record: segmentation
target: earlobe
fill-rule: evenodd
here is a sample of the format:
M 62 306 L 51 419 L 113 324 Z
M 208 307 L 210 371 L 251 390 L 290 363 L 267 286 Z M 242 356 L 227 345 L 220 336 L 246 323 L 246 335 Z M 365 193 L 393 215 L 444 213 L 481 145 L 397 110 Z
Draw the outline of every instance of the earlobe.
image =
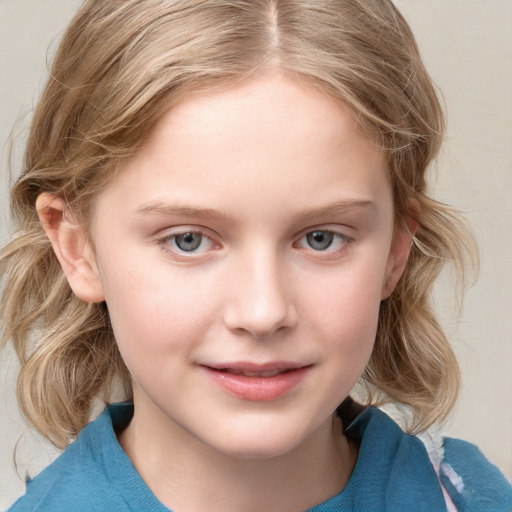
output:
M 417 214 L 420 205 L 415 201 L 410 206 L 409 211 L 412 212 L 404 217 L 404 225 L 397 227 L 394 234 L 388 258 L 385 278 L 382 289 L 381 296 L 381 300 L 388 298 L 394 290 L 406 267 L 413 242 L 413 238 L 417 231 L 418 227 Z
M 98 303 L 104 300 L 103 290 L 92 249 L 83 230 L 67 208 L 65 200 L 53 194 L 47 193 L 41 193 L 36 200 L 36 209 L 42 226 L 51 243 L 55 254 L 75 295 L 86 302 L 93 303 Z

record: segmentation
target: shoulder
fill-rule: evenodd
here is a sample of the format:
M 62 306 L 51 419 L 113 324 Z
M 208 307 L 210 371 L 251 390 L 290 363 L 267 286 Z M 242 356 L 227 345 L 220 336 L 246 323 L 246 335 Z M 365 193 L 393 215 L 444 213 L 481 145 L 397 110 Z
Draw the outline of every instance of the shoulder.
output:
M 118 507 L 110 508 L 116 499 L 116 492 L 110 484 L 109 472 L 117 465 L 115 456 L 106 458 L 106 454 L 111 455 L 115 450 L 113 443 L 117 444 L 112 424 L 111 412 L 107 409 L 100 417 L 83 429 L 76 441 L 68 447 L 55 461 L 32 480 L 28 481 L 25 495 L 13 504 L 8 512 L 60 512 L 108 510 L 126 510 Z
M 497 467 L 490 462 L 475 445 L 461 440 L 443 436 L 439 425 L 435 424 L 416 438 L 422 442 L 442 488 L 448 503 L 452 502 L 450 510 L 456 510 L 460 512 L 512 512 L 512 489 L 511 485 Z M 407 424 L 407 413 L 393 406 L 385 407 L 386 414 L 399 424 Z
M 87 490 L 91 479 L 101 482 L 104 478 L 100 475 L 96 475 L 99 469 L 87 456 L 83 457 L 83 447 L 81 442 L 77 441 L 66 449 L 55 461 L 32 480 L 27 480 L 26 493 L 10 508 L 8 512 L 51 511 L 57 512 L 68 510 L 87 510 L 85 503 Z
M 459 511 L 464 512 L 510 512 L 512 508 L 512 487 L 497 467 L 488 461 L 479 449 L 472 444 L 458 439 L 445 438 L 443 443 L 444 455 L 439 467 L 439 474 L 441 482 Z
M 444 497 L 436 474 L 423 444 L 419 439 L 402 431 L 398 425 L 385 413 L 373 407 L 368 407 L 355 418 L 345 431 L 345 435 L 359 445 L 358 459 L 350 480 L 338 499 L 341 504 L 331 510 L 364 510 L 397 511 L 413 510 L 417 512 L 445 512 L 446 508 Z
M 360 448 L 358 462 L 345 491 L 353 494 L 354 502 L 363 510 L 370 500 L 374 510 L 452 511 L 463 512 L 512 512 L 512 488 L 500 471 L 483 456 L 479 449 L 470 443 L 450 438 L 445 438 L 435 428 L 419 436 L 414 436 L 403 431 L 395 420 L 377 408 L 369 407 L 361 411 L 356 411 L 356 415 L 344 433 L 359 443 Z

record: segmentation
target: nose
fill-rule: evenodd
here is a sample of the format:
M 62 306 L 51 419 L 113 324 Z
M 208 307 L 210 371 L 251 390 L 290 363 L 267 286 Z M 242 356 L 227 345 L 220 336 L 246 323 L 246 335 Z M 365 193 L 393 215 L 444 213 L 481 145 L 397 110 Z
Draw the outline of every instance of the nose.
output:
M 230 290 L 228 303 L 225 310 L 224 317 L 225 325 L 231 330 L 240 334 L 248 334 L 259 339 L 265 338 L 279 331 L 284 331 L 295 326 L 297 322 L 297 312 L 294 304 L 292 284 L 286 279 L 286 275 L 276 257 L 261 254 L 259 257 L 254 255 L 239 265 L 238 270 L 231 275 L 230 282 L 228 286 Z

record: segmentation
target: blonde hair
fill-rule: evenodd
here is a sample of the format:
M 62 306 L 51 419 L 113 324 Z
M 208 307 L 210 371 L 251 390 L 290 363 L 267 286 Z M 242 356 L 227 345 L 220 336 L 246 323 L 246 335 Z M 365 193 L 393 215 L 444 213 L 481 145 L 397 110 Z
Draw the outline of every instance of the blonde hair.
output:
M 432 311 L 430 297 L 434 281 L 447 260 L 454 262 L 461 277 L 474 254 L 472 239 L 456 211 L 426 196 L 425 170 L 437 154 L 443 137 L 444 121 L 439 101 L 407 23 L 389 0 L 110 0 L 86 0 L 67 29 L 53 62 L 50 78 L 36 108 L 25 155 L 23 172 L 11 191 L 11 210 L 17 226 L 12 240 L 1 252 L 0 267 L 5 285 L 0 307 L 4 343 L 11 338 L 21 362 L 17 396 L 22 410 L 35 427 L 57 446 L 64 447 L 89 420 L 94 400 L 111 400 L 116 381 L 121 383 L 125 398 L 130 398 L 130 377 L 117 349 L 105 304 L 88 304 L 74 296 L 39 222 L 34 201 L 44 191 L 61 196 L 87 223 L 95 198 L 118 171 L 120 163 L 134 154 L 143 144 L 159 117 L 188 93 L 244 80 L 264 69 L 275 68 L 314 85 L 346 102 L 364 129 L 387 151 L 398 222 L 411 213 L 410 198 L 418 205 L 412 213 L 420 224 L 407 268 L 392 297 L 382 302 L 375 349 L 363 376 L 371 402 L 396 401 L 412 408 L 416 431 L 446 416 L 456 398 L 459 378 L 457 362 L 447 340 Z

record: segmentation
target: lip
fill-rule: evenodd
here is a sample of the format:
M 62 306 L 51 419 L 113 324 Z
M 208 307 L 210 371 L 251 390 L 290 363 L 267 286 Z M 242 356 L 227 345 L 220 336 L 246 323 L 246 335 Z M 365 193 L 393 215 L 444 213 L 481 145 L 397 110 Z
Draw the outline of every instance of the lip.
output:
M 307 365 L 289 362 L 274 362 L 263 364 L 257 364 L 249 362 L 232 362 L 228 363 L 202 364 L 199 366 L 213 382 L 229 394 L 238 398 L 251 401 L 270 401 L 279 399 L 292 391 L 302 382 L 312 365 Z

